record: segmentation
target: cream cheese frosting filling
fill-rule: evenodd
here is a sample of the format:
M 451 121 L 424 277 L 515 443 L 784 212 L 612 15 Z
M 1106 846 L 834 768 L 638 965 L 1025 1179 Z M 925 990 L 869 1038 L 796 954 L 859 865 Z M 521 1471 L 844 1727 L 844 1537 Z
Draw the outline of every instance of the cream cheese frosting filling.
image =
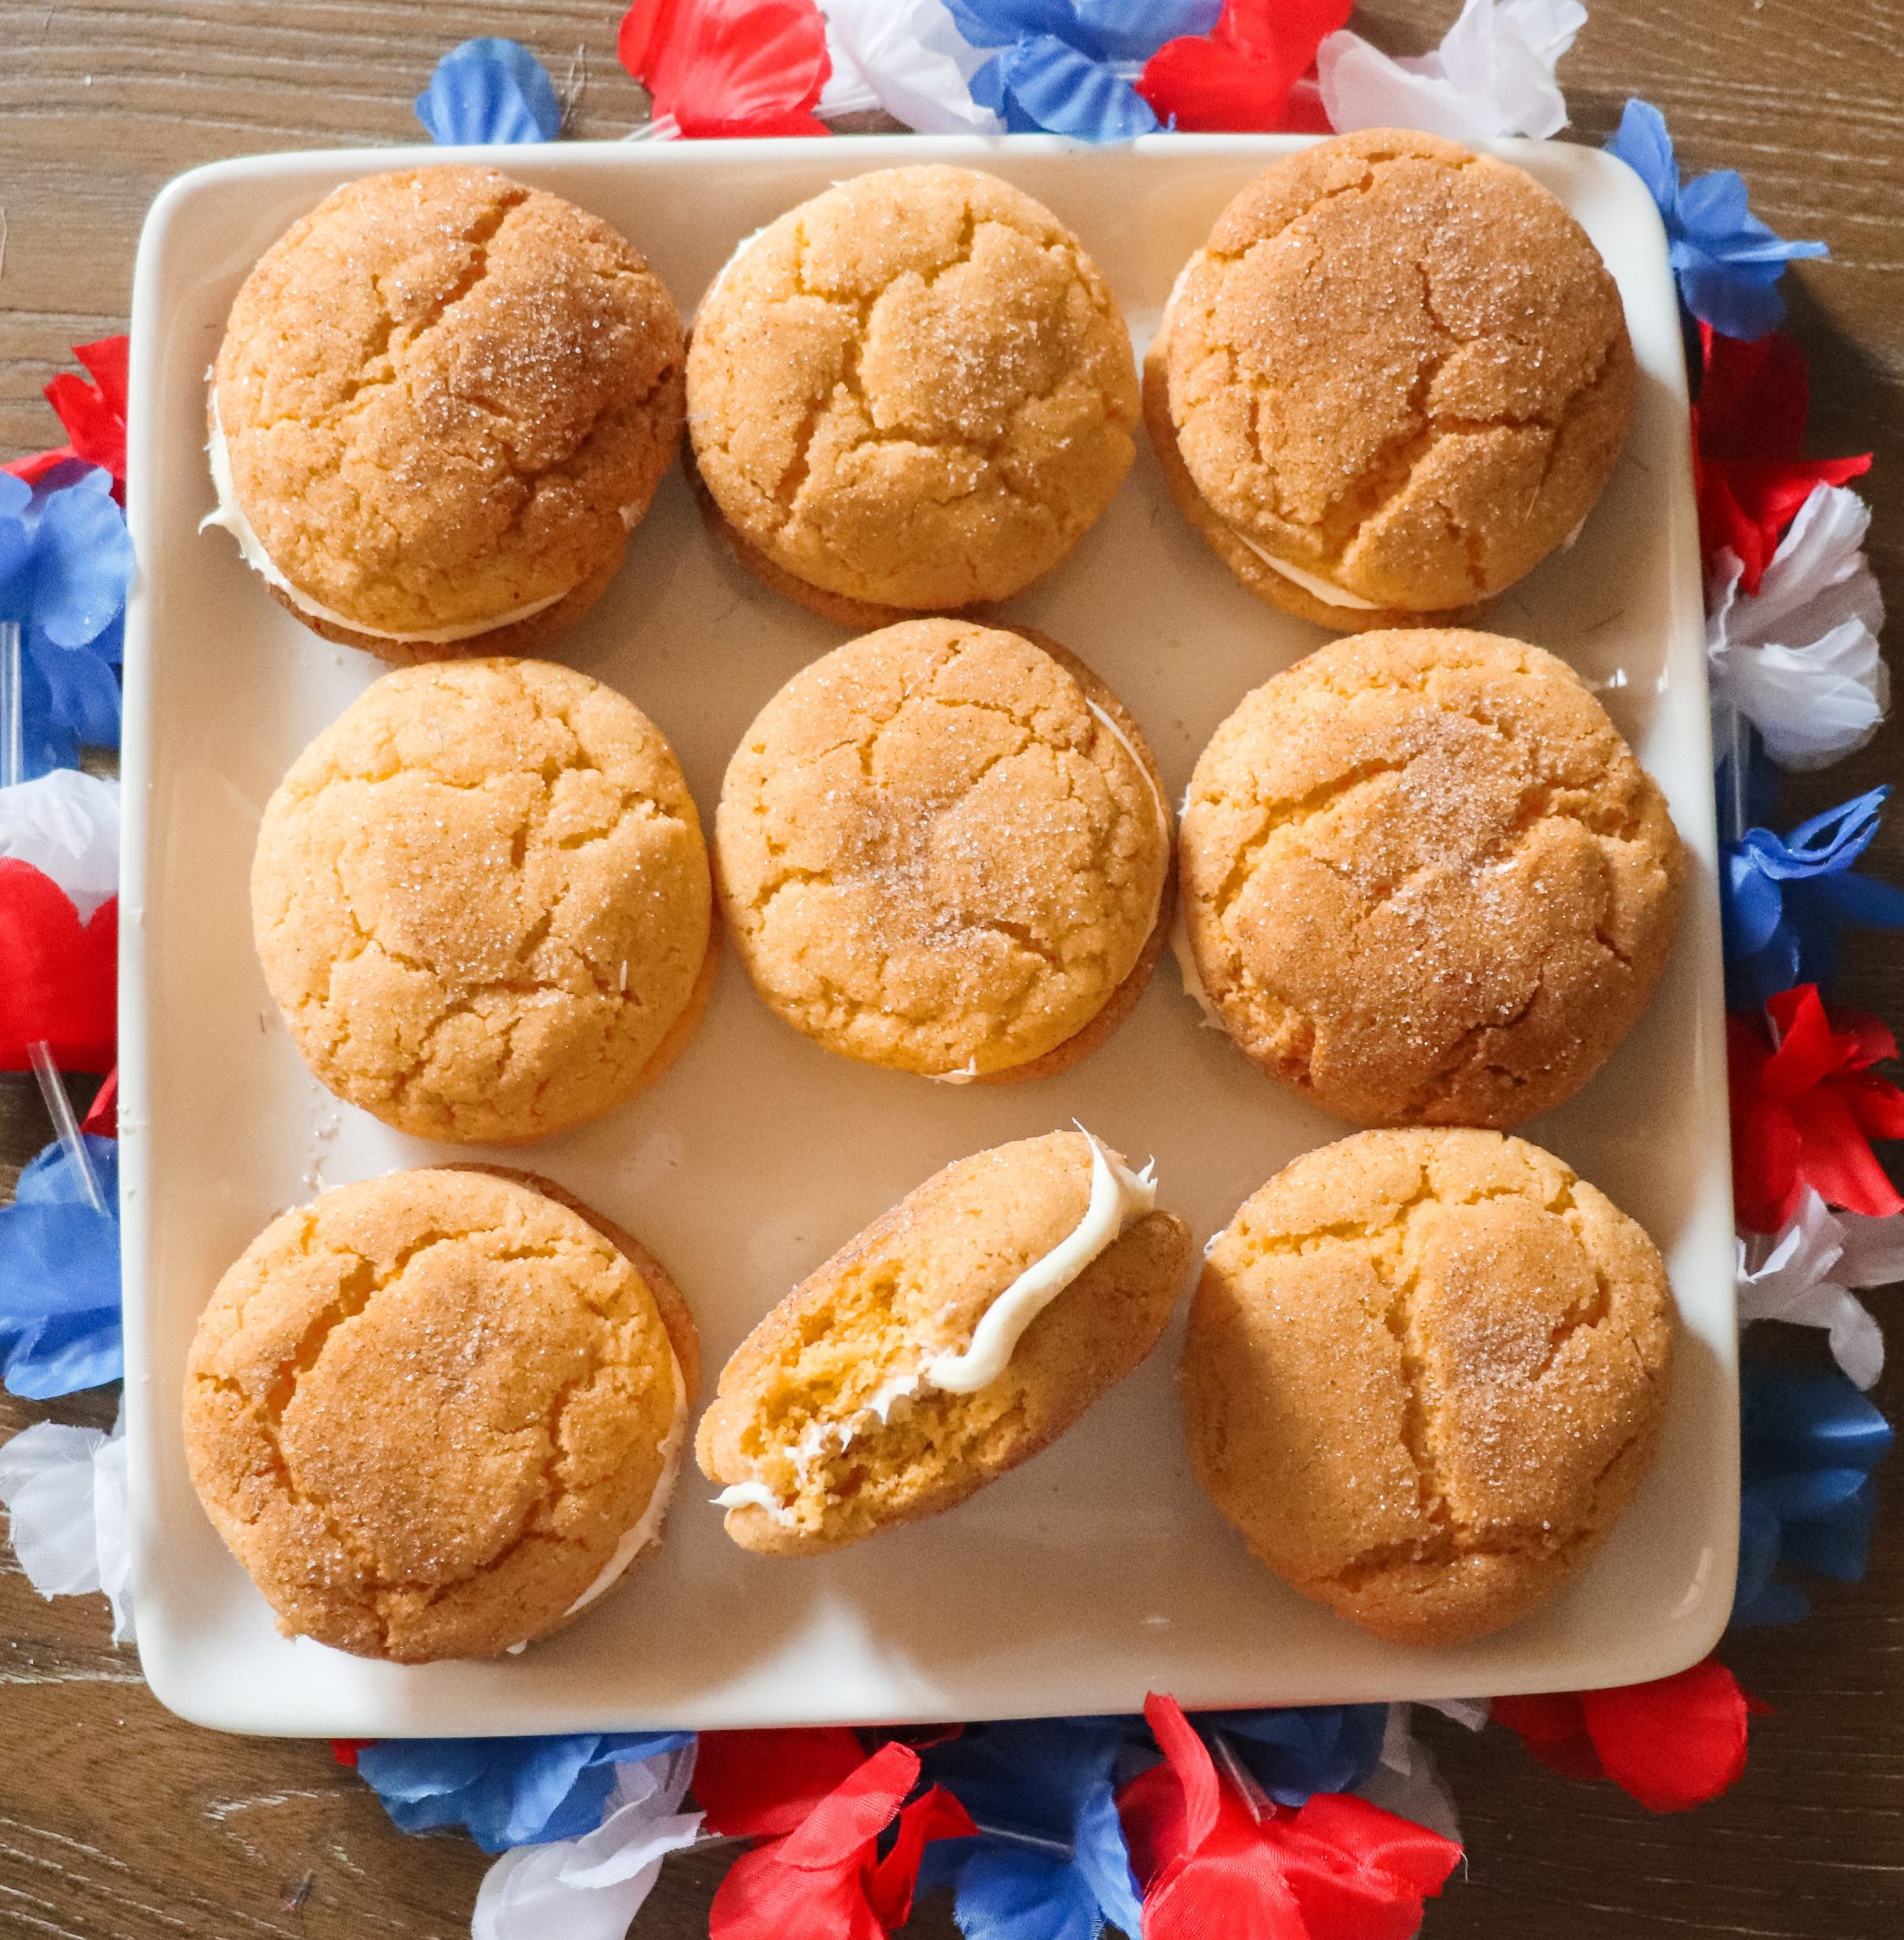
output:
M 1202 1027 L 1221 1031 L 1227 1029 L 1219 1012 L 1209 997 L 1196 961 L 1184 910 L 1180 902 L 1172 927 L 1171 947 L 1178 967 L 1184 994 L 1193 1000 L 1200 1011 Z
M 899 1406 L 931 1389 L 956 1394 L 975 1394 L 1002 1375 L 1027 1328 L 1136 1219 L 1155 1209 L 1158 1187 L 1151 1163 L 1136 1174 L 1111 1159 L 1099 1141 L 1080 1125 L 1093 1153 L 1091 1193 L 1083 1217 L 1059 1244 L 1026 1268 L 990 1303 L 965 1349 L 939 1354 L 909 1373 L 889 1377 L 846 1422 L 812 1422 L 791 1452 L 801 1486 L 831 1440 L 843 1451 L 857 1436 L 859 1422 L 872 1416 L 884 1424 Z M 711 1500 L 723 1510 L 758 1506 L 782 1526 L 792 1526 L 798 1520 L 790 1506 L 759 1480 L 748 1480 L 728 1485 Z
M 755 1480 L 728 1485 L 711 1500 L 714 1506 L 729 1510 L 748 1507 L 757 1507 L 764 1510 L 774 1521 L 784 1526 L 791 1526 L 797 1519 L 791 1511 L 765 1485 Z
M 1092 1191 L 1083 1219 L 1060 1245 L 1026 1269 L 986 1309 L 965 1350 L 936 1356 L 921 1371 L 924 1386 L 959 1394 L 977 1392 L 1002 1375 L 1024 1332 L 1034 1319 L 1137 1218 L 1154 1209 L 1158 1188 L 1149 1166 L 1136 1175 L 1111 1161 L 1099 1141 L 1086 1131 L 1093 1156 Z
M 322 605 L 291 583 L 274 563 L 236 500 L 227 442 L 219 420 L 215 393 L 212 405 L 212 436 L 208 448 L 218 508 L 200 521 L 199 531 L 214 527 L 227 530 L 236 540 L 245 563 L 285 596 L 299 611 L 311 617 L 373 637 L 402 643 L 446 644 L 476 637 L 533 616 L 558 602 L 572 587 L 490 618 L 437 629 L 399 632 L 376 627 Z M 625 508 L 622 513 L 624 525 L 632 525 Z
M 1350 593 L 1327 580 L 1272 555 L 1233 524 L 1225 528 L 1272 570 L 1324 603 L 1338 608 L 1361 611 L 1379 611 L 1378 603 Z
M 1343 609 L 1362 611 L 1379 611 L 1378 603 L 1349 592 L 1331 582 L 1271 554 L 1237 527 L 1226 521 L 1225 528 L 1271 569 L 1324 603 Z M 1158 333 L 1159 339 L 1168 338 L 1172 311 L 1190 272 L 1207 258 L 1207 251 L 1199 250 L 1179 273 L 1168 298 Z
M 606 1566 L 564 1614 L 571 1617 L 602 1596 L 624 1575 L 643 1550 L 657 1540 L 679 1475 L 685 1448 L 689 1412 L 684 1379 L 677 1358 L 672 1361 L 675 1404 L 671 1424 L 661 1445 L 662 1469 L 642 1516 L 621 1539 Z

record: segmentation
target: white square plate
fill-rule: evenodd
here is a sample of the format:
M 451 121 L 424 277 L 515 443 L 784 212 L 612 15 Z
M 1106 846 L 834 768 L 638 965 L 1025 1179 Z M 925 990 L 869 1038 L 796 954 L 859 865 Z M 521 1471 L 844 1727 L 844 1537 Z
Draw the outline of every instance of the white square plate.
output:
M 1076 227 L 1115 288 L 1142 348 L 1179 268 L 1231 193 L 1296 137 L 1161 137 L 1096 152 L 1046 139 L 833 140 L 296 154 L 220 163 L 174 182 L 148 219 L 135 279 L 130 504 L 142 573 L 127 633 L 121 1117 L 133 1503 L 140 1652 L 152 1689 L 187 1718 L 238 1731 L 374 1736 L 979 1718 L 1135 1710 L 1152 1688 L 1199 1707 L 1521 1692 L 1652 1679 L 1697 1660 L 1722 1629 L 1732 1594 L 1737 1500 L 1734 1299 L 1715 851 L 1696 541 L 1677 313 L 1660 222 L 1637 180 L 1607 156 L 1576 146 L 1503 145 L 1577 213 L 1621 285 L 1642 377 L 1628 449 L 1581 539 L 1493 605 L 1488 624 L 1557 649 L 1592 680 L 1667 794 L 1694 864 L 1682 936 L 1649 1013 L 1582 1096 L 1527 1128 L 1647 1225 L 1668 1256 L 1684 1327 L 1677 1385 L 1656 1472 L 1593 1566 L 1532 1619 L 1462 1648 L 1418 1651 L 1375 1642 L 1287 1590 L 1253 1560 L 1191 1482 L 1175 1403 L 1177 1334 L 1056 1447 L 955 1513 L 812 1562 L 756 1558 L 728 1542 L 697 1474 L 684 1476 L 662 1554 L 581 1621 L 515 1659 L 400 1669 L 286 1640 L 199 1507 L 182 1453 L 180 1391 L 195 1321 L 220 1273 L 275 1213 L 328 1184 L 452 1156 L 336 1104 L 308 1078 L 266 993 L 249 936 L 246 875 L 261 806 L 293 757 L 377 672 L 370 659 L 316 640 L 274 605 L 222 533 L 195 530 L 214 502 L 204 454 L 205 377 L 238 282 L 268 242 L 336 183 L 367 172 L 450 158 L 489 160 L 599 212 L 633 239 L 687 311 L 740 238 L 846 172 L 944 158 L 994 169 Z M 767 1309 L 846 1237 L 952 1158 L 1078 1119 L 1140 1159 L 1155 1153 L 1166 1203 L 1205 1237 L 1287 1159 L 1349 1129 L 1274 1086 L 1199 1019 L 1168 961 L 1109 1045 L 1061 1079 L 1002 1089 L 942 1087 L 830 1057 L 769 1015 L 729 953 L 700 1033 L 660 1085 L 616 1115 L 521 1156 L 627 1225 L 665 1259 L 695 1308 L 711 1372 Z M 1132 707 L 1177 790 L 1206 738 L 1245 692 L 1326 637 L 1246 596 L 1174 508 L 1146 449 L 1116 502 L 1067 563 L 1011 609 L 1086 657 Z M 709 822 L 727 756 L 756 710 L 794 671 L 843 637 L 742 576 L 708 539 L 678 471 L 666 481 L 614 587 L 561 654 L 635 699 L 670 735 Z

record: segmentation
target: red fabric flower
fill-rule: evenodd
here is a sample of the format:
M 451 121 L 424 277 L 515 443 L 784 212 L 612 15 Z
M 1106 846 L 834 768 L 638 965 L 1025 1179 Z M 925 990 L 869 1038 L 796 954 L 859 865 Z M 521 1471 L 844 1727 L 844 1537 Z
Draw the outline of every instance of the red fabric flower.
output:
M 824 20 L 813 0 L 634 0 L 618 31 L 618 55 L 624 67 L 650 91 L 655 119 L 671 117 L 686 137 L 819 136 L 831 132 L 811 114 L 830 71 Z
M 117 1076 L 116 1064 L 97 1093 L 81 1122 L 80 1129 L 85 1134 L 114 1138 L 117 1137 Z
M 128 338 L 122 334 L 73 348 L 73 355 L 94 379 L 96 388 L 72 373 L 61 373 L 45 386 L 45 394 L 67 431 L 67 445 L 11 462 L 2 468 L 32 485 L 58 464 L 73 457 L 108 470 L 114 478 L 114 496 L 124 504 Z
M 1721 1795 L 1740 1777 L 1746 1760 L 1748 1712 L 1768 1713 L 1770 1707 L 1743 1692 L 1730 1672 L 1711 1657 L 1674 1676 L 1637 1685 L 1581 1693 L 1497 1698 L 1492 1706 L 1492 1717 L 1515 1732 L 1535 1759 L 1568 1778 L 1610 1780 L 1650 1810 L 1663 1813 L 1685 1810 Z
M 816 1729 L 709 1732 L 700 1734 L 693 1783 L 693 1791 L 711 1831 L 729 1836 L 762 1837 L 786 1834 L 794 1829 L 826 1797 L 865 1763 L 867 1755 L 855 1732 L 846 1727 Z
M 1152 1695 L 1144 1712 L 1165 1760 L 1130 1782 L 1118 1801 L 1136 1873 L 1145 1891 L 1143 1940 L 1206 1940 L 1210 1935 L 1248 1935 L 1254 1940 L 1409 1940 L 1421 1923 L 1424 1898 L 1437 1894 L 1462 1854 L 1458 1845 L 1349 1794 L 1318 1794 L 1299 1809 L 1271 1807 L 1259 1820 L 1234 1790 L 1221 1785 L 1208 1751 L 1174 1699 Z
M 1738 1013 L 1727 1018 L 1727 1036 L 1736 1213 L 1740 1225 L 1752 1231 L 1774 1232 L 1794 1214 L 1808 1184 L 1831 1203 L 1874 1217 L 1904 1212 L 1904 1200 L 1869 1148 L 1870 1137 L 1904 1138 L 1904 1092 L 1868 1068 L 1898 1053 L 1895 1038 L 1880 1019 L 1844 1010 L 1827 1013 L 1815 984 L 1804 984 L 1774 996 L 1765 1006 L 1771 1027 Z
M 1135 87 L 1159 117 L 1182 131 L 1245 132 L 1281 130 L 1327 133 L 1328 126 L 1312 77 L 1317 48 L 1324 37 L 1346 24 L 1352 0 L 1227 0 L 1219 23 L 1208 36 L 1183 36 L 1166 42 L 1150 58 Z
M 1695 470 L 1702 552 L 1709 560 L 1721 549 L 1730 549 L 1742 562 L 1743 590 L 1755 595 L 1779 541 L 1806 499 L 1821 484 L 1841 485 L 1870 469 L 1871 455 L 1810 462 L 1799 457 L 1809 412 L 1809 376 L 1804 355 L 1794 340 L 1776 330 L 1749 343 L 1722 336 L 1700 324 L 1705 375 L 1693 411 Z
M 106 1072 L 114 1065 L 117 899 L 108 899 L 83 926 L 73 903 L 55 881 L 32 865 L 11 858 L 0 862 L 0 1072 L 30 1069 L 28 1046 L 44 1040 L 61 1070 Z
M 908 1805 L 903 1803 L 918 1779 L 921 1760 L 911 1747 L 894 1741 L 862 1760 L 853 1741 L 855 1766 L 815 1802 L 807 1791 L 841 1754 L 852 1732 L 710 1733 L 702 1738 L 701 1760 L 714 1744 L 716 1765 L 704 1790 L 702 1767 L 697 1763 L 695 1794 L 717 1830 L 735 1823 L 735 1813 L 754 1829 L 783 1832 L 738 1857 L 721 1883 L 710 1913 L 710 1940 L 880 1940 L 908 1917 L 921 1856 L 931 1839 L 971 1836 L 976 1829 L 963 1807 L 943 1788 L 933 1787 Z M 780 1777 L 793 1780 L 798 1795 L 775 1801 L 770 1778 L 739 1771 L 751 1750 L 762 1753 Z M 897 1819 L 897 1835 L 883 1859 L 878 1856 L 879 1836 Z M 760 1741 L 797 1739 L 830 1743 L 762 1744 Z

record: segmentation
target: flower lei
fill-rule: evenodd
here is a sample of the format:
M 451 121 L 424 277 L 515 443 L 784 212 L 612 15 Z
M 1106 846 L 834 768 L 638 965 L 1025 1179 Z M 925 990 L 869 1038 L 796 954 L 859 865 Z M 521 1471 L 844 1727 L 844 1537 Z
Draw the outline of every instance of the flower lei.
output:
M 1140 1718 L 1058 1719 L 905 1732 L 827 1729 L 336 1744 L 407 1831 L 461 1824 L 496 1860 L 474 1909 L 475 1940 L 623 1934 L 671 1852 L 708 1837 L 745 1841 L 713 1904 L 713 1940 L 882 1940 L 924 1888 L 949 1888 L 967 1940 L 1090 1940 L 1104 1926 L 1172 1940 L 1243 1920 L 1287 1940 L 1405 1940 L 1461 1856 L 1453 1805 L 1401 1704 L 1196 1714 L 1153 1694 Z M 1662 117 L 1634 100 L 1610 145 L 1653 195 L 1697 348 L 1694 435 L 1721 807 L 1741 1325 L 1771 1318 L 1824 1329 L 1839 1372 L 1806 1375 L 1750 1359 L 1743 1366 L 1743 1494 L 1735 1626 L 1793 1621 L 1809 1606 L 1787 1567 L 1849 1582 L 1863 1575 L 1878 1462 L 1893 1431 L 1863 1395 L 1882 1367 L 1882 1335 L 1852 1291 L 1904 1277 L 1904 1206 L 1869 1141 L 1904 1136 L 1904 1094 L 1872 1069 L 1897 1050 L 1883 1024 L 1826 1002 L 1843 926 L 1904 928 L 1904 890 L 1857 873 L 1889 793 L 1878 788 L 1780 834 L 1767 826 L 1777 769 L 1821 767 L 1864 744 L 1888 705 L 1879 593 L 1861 549 L 1870 513 L 1847 487 L 1869 458 L 1802 458 L 1808 377 L 1776 287 L 1786 264 L 1824 246 L 1783 242 L 1752 215 L 1732 171 L 1682 182 Z M 1347 31 L 1348 0 L 635 0 L 621 27 L 621 58 L 653 96 L 647 138 L 829 133 L 821 117 L 877 107 L 927 132 L 1039 130 L 1106 141 L 1164 130 L 1325 130 L 1401 124 L 1470 140 L 1555 133 L 1567 120 L 1553 70 L 1587 17 L 1577 0 L 1471 0 L 1437 50 L 1398 61 Z M 0 1373 L 14 1394 L 42 1399 L 114 1381 L 121 1373 L 113 1081 L 77 1124 L 60 1074 L 112 1066 L 117 786 L 79 771 L 80 748 L 117 743 L 119 630 L 133 563 L 123 522 L 126 348 L 123 337 L 75 349 L 91 383 L 67 374 L 46 388 L 69 441 L 0 474 L 0 1069 L 36 1071 L 61 1136 L 30 1165 L 0 1219 Z M 1717 1796 L 1744 1768 L 1751 1700 L 1715 1660 L 1627 1689 L 1495 1701 L 1490 1711 L 1541 1762 L 1573 1778 L 1611 1780 L 1652 1810 L 1676 1811 Z M 21 1566 L 45 1595 L 105 1591 L 120 1641 L 131 1636 L 121 1436 L 39 1423 L 0 1447 L 0 1485 Z M 485 38 L 446 55 L 414 106 L 439 143 L 552 140 L 564 111 L 546 70 L 519 44 Z M 1491 1714 L 1480 1702 L 1437 1707 L 1477 1730 Z

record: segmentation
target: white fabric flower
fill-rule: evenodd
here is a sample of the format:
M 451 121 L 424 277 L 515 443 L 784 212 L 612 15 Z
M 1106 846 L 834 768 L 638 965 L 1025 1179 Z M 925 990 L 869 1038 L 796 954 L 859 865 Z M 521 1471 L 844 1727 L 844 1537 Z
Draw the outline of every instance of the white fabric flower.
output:
M 1862 1390 L 1871 1388 L 1881 1373 L 1884 1355 L 1883 1337 L 1877 1322 L 1849 1289 L 1886 1284 L 1904 1277 L 1904 1214 L 1879 1219 L 1830 1209 L 1816 1191 L 1808 1188 L 1795 1216 L 1777 1235 L 1737 1241 L 1739 1321 L 1742 1328 L 1759 1319 L 1773 1319 L 1824 1329 L 1837 1366 Z
M 881 108 L 917 132 L 940 133 L 993 133 L 1003 131 L 1004 124 L 997 114 L 973 101 L 968 80 L 990 55 L 966 43 L 943 0 L 818 0 L 825 21 L 831 70 L 815 110 L 821 117 Z
M 1392 58 L 1345 29 L 1322 40 L 1316 58 L 1319 88 L 1330 126 L 1339 132 L 1381 127 L 1412 127 L 1467 142 L 1512 136 L 1550 137 L 1568 124 L 1565 101 L 1554 78 L 1557 61 L 1568 51 L 1588 15 L 1577 0 L 1467 0 L 1461 14 L 1434 52 L 1417 58 Z
M 42 1422 L 0 1444 L 0 1498 L 10 1513 L 11 1542 L 20 1566 L 36 1590 L 45 1598 L 105 1591 L 111 1604 L 114 1643 L 130 1642 L 134 1636 L 127 1504 L 127 1452 L 122 1416 L 108 1437 L 98 1431 Z
M 1890 683 L 1877 639 L 1884 618 L 1881 594 L 1862 549 L 1871 514 L 1862 499 L 1844 487 L 1820 487 L 1806 499 L 1764 572 L 1755 596 L 1739 590 L 1743 567 L 1729 549 L 1718 553 L 1708 592 L 1708 649 L 1717 745 L 1729 744 L 1729 714 L 1743 715 L 1758 728 L 1771 759 L 1782 768 L 1801 770 L 1822 768 L 1862 746 L 1874 734 L 1888 705 Z
M 101 903 L 118 893 L 120 790 L 119 783 L 73 769 L 57 769 L 32 781 L 0 789 L 0 858 L 26 862 L 52 879 L 75 904 L 82 922 L 88 921 Z
M 1409 1704 L 1398 1703 L 1390 1705 L 1379 1764 L 1360 1791 L 1360 1795 L 1383 1809 L 1458 1841 L 1462 1836 L 1452 1792 L 1438 1775 L 1431 1753 L 1412 1732 Z M 1452 1715 L 1460 1715 L 1453 1707 L 1443 1703 L 1433 1707 Z
M 604 1823 L 595 1831 L 577 1838 L 518 1847 L 499 1857 L 482 1881 L 472 1919 L 472 1940 L 621 1940 L 655 1885 L 665 1854 L 694 1843 L 702 1815 L 679 1811 L 694 1770 L 695 1748 L 691 1745 L 642 1761 L 619 1765 Z

